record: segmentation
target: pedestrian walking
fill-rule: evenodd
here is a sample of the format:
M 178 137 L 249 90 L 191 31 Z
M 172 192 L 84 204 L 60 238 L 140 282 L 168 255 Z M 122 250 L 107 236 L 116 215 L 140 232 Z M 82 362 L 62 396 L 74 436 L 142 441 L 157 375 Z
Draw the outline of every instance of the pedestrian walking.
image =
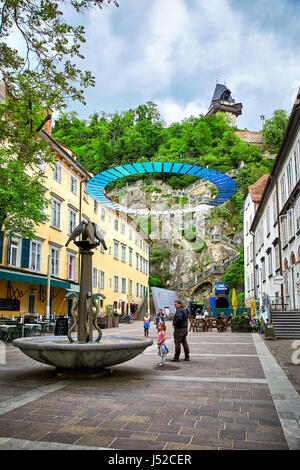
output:
M 144 336 L 148 338 L 149 337 L 150 321 L 151 321 L 150 318 L 149 313 L 146 313 L 144 319 Z
M 165 323 L 159 321 L 158 326 L 158 337 L 157 342 L 158 350 L 158 354 L 161 358 L 161 361 L 156 365 L 160 366 L 164 366 L 165 364 L 165 358 L 168 352 L 168 348 L 167 348 L 165 343 L 166 337 L 166 327 Z
M 181 350 L 181 344 L 183 347 L 185 356 L 184 360 L 189 362 L 190 358 L 190 352 L 189 347 L 187 342 L 188 326 L 188 316 L 186 311 L 183 307 L 181 302 L 177 299 L 174 303 L 176 310 L 173 321 L 174 335 L 175 352 L 174 357 L 172 360 L 174 362 L 178 362 Z
M 158 331 L 158 325 L 160 322 L 164 323 L 163 315 L 162 310 L 163 309 L 159 309 L 159 311 L 156 316 L 156 328 Z

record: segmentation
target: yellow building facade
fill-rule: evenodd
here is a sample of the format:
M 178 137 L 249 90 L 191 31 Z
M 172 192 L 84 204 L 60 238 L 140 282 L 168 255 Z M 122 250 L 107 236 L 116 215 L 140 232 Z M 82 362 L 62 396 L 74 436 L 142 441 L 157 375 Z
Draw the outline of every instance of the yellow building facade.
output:
M 106 251 L 101 245 L 93 250 L 93 293 L 102 292 L 107 298 L 101 302 L 101 313 L 116 310 L 120 313 L 136 312 L 142 303 L 147 303 L 149 270 L 149 256 L 151 240 L 138 226 L 131 217 L 100 205 L 86 193 L 85 185 L 93 175 L 79 164 L 73 152 L 57 142 L 51 136 L 51 126 L 40 132 L 41 137 L 50 145 L 56 156 L 56 162 L 54 168 L 41 162 L 40 167 L 46 174 L 46 197 L 52 201 L 47 211 L 49 218 L 47 223 L 39 225 L 34 241 L 19 237 L 11 238 L 0 235 L 0 317 L 9 318 L 35 312 L 40 315 L 61 315 L 70 314 L 71 302 L 63 298 L 69 291 L 79 292 L 80 266 L 79 251 L 73 241 L 66 247 L 65 245 L 71 233 L 81 220 L 95 222 L 105 233 Z M 50 296 L 48 289 L 50 276 Z

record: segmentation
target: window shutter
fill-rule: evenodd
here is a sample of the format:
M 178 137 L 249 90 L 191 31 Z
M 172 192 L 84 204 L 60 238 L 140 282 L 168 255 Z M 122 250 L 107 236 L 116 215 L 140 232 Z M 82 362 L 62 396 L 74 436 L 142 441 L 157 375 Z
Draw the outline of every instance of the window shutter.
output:
M 7 240 L 7 253 L 6 264 L 9 265 L 10 263 L 10 253 L 11 241 L 11 237 L 8 237 Z
M 30 240 L 25 238 L 23 238 L 22 241 L 21 261 L 21 268 L 28 268 L 29 266 L 29 262 L 30 244 Z
M 0 232 L 0 263 L 2 263 L 3 247 L 4 236 L 3 232 Z

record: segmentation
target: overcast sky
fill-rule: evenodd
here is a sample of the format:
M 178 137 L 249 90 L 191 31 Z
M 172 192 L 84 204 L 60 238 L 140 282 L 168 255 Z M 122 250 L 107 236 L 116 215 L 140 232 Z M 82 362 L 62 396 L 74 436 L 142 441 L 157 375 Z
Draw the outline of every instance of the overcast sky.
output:
M 80 67 L 91 71 L 96 78 L 96 87 L 86 91 L 87 106 L 71 102 L 68 110 L 76 110 L 83 119 L 98 111 L 113 112 L 129 109 L 151 100 L 158 105 L 161 113 L 167 124 L 207 112 L 217 80 L 231 90 L 233 99 L 243 104 L 243 114 L 237 120 L 238 127 L 255 131 L 261 129 L 261 115 L 268 119 L 277 108 L 291 111 L 300 80 L 300 0 L 294 0 L 173 0 L 119 0 L 120 8 L 111 5 L 101 10 L 92 7 L 85 15 L 70 15 L 70 9 L 66 13 L 66 20 L 86 25 L 86 43 L 82 49 L 85 58 Z

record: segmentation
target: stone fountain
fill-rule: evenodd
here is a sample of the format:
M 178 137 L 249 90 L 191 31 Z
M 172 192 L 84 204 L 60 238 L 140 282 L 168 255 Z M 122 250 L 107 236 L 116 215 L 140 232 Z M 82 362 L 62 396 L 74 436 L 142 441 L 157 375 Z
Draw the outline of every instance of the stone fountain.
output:
M 102 332 L 97 323 L 97 315 L 100 311 L 99 302 L 99 297 L 106 298 L 102 293 L 92 294 L 92 263 L 93 249 L 102 244 L 103 248 L 107 249 L 102 232 L 95 223 L 82 221 L 74 230 L 67 242 L 66 247 L 72 240 L 79 248 L 79 255 L 81 259 L 80 294 L 72 292 L 67 294 L 65 298 L 72 298 L 73 302 L 72 308 L 73 324 L 70 328 L 67 336 L 47 336 L 20 338 L 13 341 L 13 345 L 17 347 L 25 354 L 39 362 L 56 367 L 57 372 L 62 373 L 81 374 L 88 375 L 102 373 L 108 367 L 128 361 L 141 353 L 149 346 L 153 344 L 152 340 L 126 337 L 103 336 Z M 72 336 L 76 328 L 78 329 L 77 337 Z M 82 240 L 74 241 L 78 236 L 82 236 Z M 97 335 L 94 339 L 93 330 L 97 330 Z

